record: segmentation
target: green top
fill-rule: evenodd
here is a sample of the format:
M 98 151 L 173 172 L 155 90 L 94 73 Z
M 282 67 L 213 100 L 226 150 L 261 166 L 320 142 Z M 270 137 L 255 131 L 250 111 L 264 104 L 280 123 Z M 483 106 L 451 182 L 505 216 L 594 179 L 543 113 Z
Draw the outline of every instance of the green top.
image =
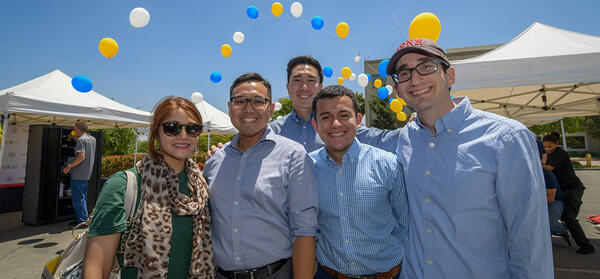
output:
M 89 237 L 107 235 L 127 231 L 126 214 L 124 208 L 124 201 L 127 178 L 125 172 L 121 171 L 116 173 L 109 178 L 104 185 L 93 213 L 93 218 L 90 225 L 88 235 Z M 192 248 L 193 228 L 193 220 L 191 216 L 179 216 L 172 213 L 172 232 L 170 253 L 168 269 L 168 278 L 188 278 L 188 273 L 190 265 Z M 187 187 L 187 176 L 185 170 L 177 174 L 179 181 L 179 192 L 189 196 L 190 193 Z M 121 274 L 121 278 L 137 278 L 137 268 L 130 267 L 122 270 Z M 141 178 L 135 167 L 128 170 L 132 170 L 137 177 L 138 187 L 138 195 L 136 203 L 136 209 L 139 204 L 141 192 L 140 188 L 141 184 Z M 118 255 L 120 264 L 123 265 L 123 254 Z

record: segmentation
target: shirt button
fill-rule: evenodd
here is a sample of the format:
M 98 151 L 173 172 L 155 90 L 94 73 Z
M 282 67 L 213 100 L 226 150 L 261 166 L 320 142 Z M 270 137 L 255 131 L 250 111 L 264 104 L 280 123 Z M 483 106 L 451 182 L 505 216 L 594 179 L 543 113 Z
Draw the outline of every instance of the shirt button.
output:
M 355 265 L 355 262 L 351 262 L 352 265 Z
M 346 216 L 342 216 L 342 220 L 345 220 L 346 218 Z
M 341 175 L 342 172 L 341 168 L 340 170 L 339 168 L 338 173 L 340 173 Z
M 432 230 L 431 229 L 427 229 L 427 230 L 428 233 L 432 233 Z
M 447 130 L 447 132 L 451 133 L 449 132 L 453 131 L 449 128 Z
M 240 261 L 240 257 L 236 257 L 236 261 Z
M 343 193 L 340 192 L 339 195 L 342 196 L 343 196 Z
M 345 240 L 345 243 L 349 243 L 349 240 Z
M 238 232 L 238 229 L 236 228 L 234 228 L 233 232 Z
M 425 203 L 429 203 L 430 201 L 427 197 L 425 200 Z
M 427 264 L 431 265 L 433 263 L 432 260 L 429 260 L 428 259 Z
M 247 157 L 247 154 L 243 154 L 242 157 L 245 158 Z
M 431 172 L 428 170 L 426 172 L 427 175 L 430 175 Z
M 240 202 L 236 201 L 233 203 L 237 206 L 239 203 Z
M 241 180 L 241 176 L 239 176 L 238 175 L 237 180 Z
M 431 142 L 430 141 L 429 145 L 432 149 L 435 145 L 435 143 Z

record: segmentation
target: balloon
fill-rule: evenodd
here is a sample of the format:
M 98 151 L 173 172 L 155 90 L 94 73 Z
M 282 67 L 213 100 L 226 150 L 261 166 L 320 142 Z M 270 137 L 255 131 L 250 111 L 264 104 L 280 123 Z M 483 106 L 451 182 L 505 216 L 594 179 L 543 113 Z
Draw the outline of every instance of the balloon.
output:
M 346 79 L 350 78 L 350 76 L 352 72 L 350 68 L 348 67 L 343 67 L 341 71 L 342 77 Z
M 302 4 L 298 2 L 293 2 L 290 8 L 290 10 L 291 14 L 295 17 L 298 18 L 302 15 L 303 9 L 303 8 Z
M 255 19 L 257 18 L 259 13 L 258 9 L 254 6 L 249 6 L 246 12 L 249 18 L 250 17 L 251 19 Z
M 382 85 L 382 81 L 380 79 L 376 79 L 373 84 L 376 88 L 380 88 Z
M 276 17 L 282 16 L 281 15 L 283 11 L 283 5 L 279 2 L 274 2 L 271 7 L 272 14 Z
M 433 13 L 426 12 L 418 15 L 413 19 L 409 27 L 409 39 L 417 39 L 424 38 L 429 39 L 433 41 L 437 41 L 440 35 L 441 29 L 441 24 L 439 18 Z
M 224 44 L 221 46 L 221 50 L 220 50 L 222 55 L 227 58 L 228 57 L 231 55 L 232 51 L 232 49 L 230 45 L 228 44 Z
M 360 62 L 361 57 L 358 55 L 354 57 L 354 62 L 356 63 Z
M 390 60 L 386 59 L 380 62 L 378 68 L 379 75 L 383 77 L 387 77 L 386 69 L 388 65 L 389 61 Z
M 191 97 L 191 101 L 194 103 L 201 103 L 203 100 L 203 94 L 199 92 L 195 92 L 193 93 L 192 93 Z
M 387 88 L 390 94 L 394 93 L 393 92 L 393 87 L 390 85 L 386 85 L 385 87 Z
M 233 39 L 235 43 L 241 44 L 244 41 L 245 37 L 243 33 L 241 32 L 235 32 L 233 35 Z
M 150 17 L 150 16 L 147 10 L 143 8 L 139 7 L 138 7 L 131 10 L 129 17 L 130 24 L 135 28 L 141 28 L 145 26 L 149 23 Z
M 355 73 L 351 73 L 350 77 L 348 78 L 352 81 L 356 80 L 357 77 Z
M 331 77 L 333 73 L 333 71 L 331 67 L 327 66 L 323 68 L 323 74 L 327 77 Z
M 339 85 L 340 83 L 340 85 L 344 84 L 344 78 L 342 77 L 338 77 L 337 81 Z
M 406 121 L 407 117 L 405 113 L 403 112 L 398 112 L 396 115 L 398 120 L 401 121 Z
M 114 57 L 117 54 L 119 47 L 117 43 L 114 39 L 110 38 L 103 38 L 99 43 L 99 50 L 104 57 L 110 58 Z
M 323 18 L 319 16 L 314 16 L 311 21 L 311 25 L 315 30 L 319 30 L 323 28 L 324 24 Z
M 391 102 L 397 99 L 393 98 L 390 98 L 388 101 L 388 105 L 389 103 L 391 106 Z
M 367 75 L 363 73 L 360 73 L 357 78 L 357 82 L 359 85 L 359 86 L 363 87 L 363 88 L 367 86 L 369 80 Z
M 390 103 L 390 107 L 392 111 L 397 113 L 402 112 L 403 107 L 402 103 L 398 100 L 397 99 L 393 99 Z
M 87 77 L 83 75 L 76 75 L 76 76 L 72 78 L 71 83 L 74 89 L 80 92 L 85 93 L 86 93 L 92 90 L 92 81 Z
M 281 103 L 277 102 L 273 103 L 275 104 L 274 111 L 279 111 L 282 107 Z
M 215 83 L 217 83 L 221 81 L 222 77 L 222 75 L 218 72 L 213 72 L 210 76 L 210 80 Z
M 401 105 L 406 106 L 407 104 L 404 99 L 400 98 L 399 97 L 399 101 L 403 104 Z
M 368 80 L 369 82 L 372 78 L 371 74 L 368 73 L 366 74 L 368 78 Z
M 453 99 L 454 99 L 453 95 L 450 95 L 450 98 Z
M 381 87 L 378 89 L 378 93 L 377 93 L 379 98 L 382 99 L 386 99 L 388 97 L 389 93 L 389 92 L 386 87 Z
M 340 22 L 336 27 L 336 33 L 340 38 L 344 39 L 349 33 L 349 25 L 345 22 Z

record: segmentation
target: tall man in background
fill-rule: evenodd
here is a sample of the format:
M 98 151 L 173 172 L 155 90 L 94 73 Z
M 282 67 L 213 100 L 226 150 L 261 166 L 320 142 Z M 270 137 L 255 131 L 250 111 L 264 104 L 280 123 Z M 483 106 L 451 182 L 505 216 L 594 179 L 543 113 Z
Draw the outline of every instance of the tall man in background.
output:
M 69 225 L 75 225 L 87 221 L 88 217 L 87 204 L 87 186 L 93 170 L 96 146 L 96 142 L 95 138 L 88 134 L 88 125 L 83 121 L 77 121 L 74 126 L 76 142 L 75 151 L 76 155 L 75 159 L 64 168 L 63 171 L 66 175 L 71 170 L 71 178 L 70 183 L 72 195 L 72 204 L 75 212 L 76 220 Z

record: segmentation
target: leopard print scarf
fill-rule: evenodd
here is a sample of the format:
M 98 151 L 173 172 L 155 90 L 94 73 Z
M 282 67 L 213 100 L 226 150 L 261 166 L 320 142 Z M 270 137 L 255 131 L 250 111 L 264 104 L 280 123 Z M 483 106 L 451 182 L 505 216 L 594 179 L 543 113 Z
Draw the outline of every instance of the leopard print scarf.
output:
M 185 169 L 187 173 L 187 186 L 190 191 L 190 197 L 186 196 L 178 191 L 179 181 L 173 169 L 162 159 L 155 160 L 148 156 L 137 164 L 142 179 L 141 198 L 125 248 L 124 266 L 138 268 L 138 278 L 167 278 L 172 227 L 171 213 L 181 216 L 193 215 L 193 229 L 194 233 L 189 278 L 211 279 L 215 277 L 215 266 L 213 260 L 210 226 L 211 218 L 208 203 L 209 194 L 207 185 L 198 166 L 188 157 L 185 162 Z

